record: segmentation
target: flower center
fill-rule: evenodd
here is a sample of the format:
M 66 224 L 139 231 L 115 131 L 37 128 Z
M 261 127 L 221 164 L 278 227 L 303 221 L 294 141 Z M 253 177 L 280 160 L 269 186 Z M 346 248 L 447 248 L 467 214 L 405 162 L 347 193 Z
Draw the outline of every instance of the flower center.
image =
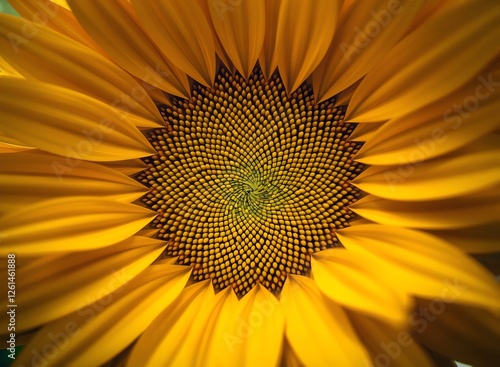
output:
M 190 100 L 172 97 L 172 106 L 160 106 L 160 111 L 172 129 L 155 129 L 145 134 L 158 153 L 144 160 L 149 167 L 136 178 L 151 189 L 141 200 L 158 213 L 151 226 L 159 229 L 158 237 L 167 241 L 166 256 L 178 257 L 177 263 L 193 266 L 193 280 L 198 281 L 211 278 L 216 291 L 232 286 L 238 296 L 242 296 L 258 283 L 275 293 L 279 293 L 288 274 L 308 275 L 310 268 L 310 254 L 339 245 L 332 231 L 347 226 L 354 214 L 346 207 L 360 197 L 360 191 L 348 184 L 364 167 L 352 160 L 360 145 L 346 140 L 356 125 L 343 123 L 345 107 L 335 107 L 333 99 L 315 105 L 312 87 L 305 83 L 291 95 L 287 94 L 277 72 L 267 81 L 257 66 L 248 80 L 223 68 L 218 73 L 213 89 L 207 88 L 195 82 Z

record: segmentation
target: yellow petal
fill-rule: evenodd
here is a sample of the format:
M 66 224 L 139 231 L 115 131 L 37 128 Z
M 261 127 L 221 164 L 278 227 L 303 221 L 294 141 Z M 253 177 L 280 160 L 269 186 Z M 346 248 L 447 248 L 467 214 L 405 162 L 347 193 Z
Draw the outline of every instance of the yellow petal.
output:
M 66 157 L 75 165 L 82 160 L 105 161 L 132 159 L 149 155 L 155 152 L 141 132 L 118 110 L 90 97 L 68 89 L 43 83 L 18 79 L 5 79 L 0 79 L 0 87 L 6 94 L 0 101 L 0 118 L 3 124 L 2 129 L 7 134 L 19 140 L 29 146 L 33 146 L 46 151 Z
M 257 285 L 239 301 L 237 310 L 235 313 L 236 321 L 232 336 L 241 340 L 235 340 L 233 353 L 235 353 L 240 366 L 263 366 L 272 367 L 277 365 L 280 358 L 283 341 L 285 322 L 283 311 L 276 297 L 261 285 Z M 230 337 L 226 334 L 226 338 Z
M 239 1 L 234 1 L 230 2 L 223 0 L 210 1 L 209 9 L 214 27 L 221 42 L 225 50 L 235 67 L 244 77 L 248 77 L 254 68 L 263 46 L 265 34 L 265 0 Z
M 338 96 L 335 101 L 335 106 L 339 106 L 348 105 L 357 88 L 363 79 L 361 77 L 361 79 L 342 91 Z
M 439 156 L 464 146 L 499 128 L 500 123 L 496 116 L 500 103 L 500 90 L 492 88 L 488 81 L 491 80 L 496 81 L 500 80 L 500 69 L 493 72 L 487 71 L 456 92 L 422 109 L 388 121 L 372 136 L 367 141 L 357 154 L 356 159 L 361 162 L 372 165 L 384 165 L 414 163 Z
M 209 322 L 205 322 L 206 328 L 205 334 L 200 341 L 200 352 L 196 363 L 191 364 L 201 367 L 229 367 L 239 365 L 244 357 L 240 353 L 242 344 L 245 344 L 253 331 L 249 325 L 245 323 L 246 320 L 236 319 L 239 314 L 240 304 L 232 288 L 229 287 L 224 290 L 216 294 L 209 316 Z
M 144 119 L 153 121 L 158 125 L 163 125 L 163 120 L 154 103 L 149 97 L 143 87 L 136 82 L 129 74 L 116 65 L 94 51 L 56 32 L 44 27 L 37 28 L 36 37 L 20 39 L 16 45 L 12 43 L 12 34 L 22 35 L 24 29 L 35 26 L 22 18 L 0 15 L 0 49 L 3 57 L 15 67 L 28 73 L 25 77 L 65 87 L 86 94 L 115 107 L 121 108 L 125 114 L 129 112 Z
M 111 57 L 117 64 L 139 79 L 164 90 L 169 93 L 181 96 L 188 96 L 189 87 L 186 75 L 178 71 L 169 61 L 165 59 L 155 45 L 144 32 L 138 24 L 137 18 L 128 0 L 110 1 L 88 1 L 70 1 L 69 3 L 74 14 L 80 23 L 93 38 Z M 142 85 L 146 91 L 148 86 Z
M 23 78 L 21 74 L 13 67 L 0 55 L 0 76 L 3 77 L 12 77 Z
M 127 366 L 143 366 L 147 367 L 162 366 L 201 366 L 197 361 L 200 357 L 199 348 L 203 348 L 202 340 L 206 325 L 209 321 L 209 317 L 215 308 L 219 308 L 225 301 L 219 296 L 219 302 L 216 301 L 211 283 L 206 281 L 186 287 L 171 306 L 159 315 L 136 343 L 127 362 Z
M 453 154 L 446 155 L 432 160 L 413 164 L 403 164 L 396 166 L 372 166 L 360 174 L 353 182 L 357 186 L 365 192 L 384 198 L 394 200 L 419 201 L 450 198 L 469 194 L 496 185 L 500 182 L 500 154 L 499 135 L 493 135 L 480 140 Z
M 432 231 L 430 233 L 459 248 L 463 251 L 474 254 L 491 253 L 500 253 L 500 243 L 497 238 L 500 238 L 500 223 L 498 221 L 475 227 L 460 229 Z M 473 218 L 472 214 L 469 218 Z
M 124 161 L 119 161 L 105 162 L 101 163 L 101 164 L 125 175 L 130 176 L 142 171 L 148 167 L 143 161 L 139 160 L 122 160 Z
M 60 1 L 55 2 L 51 1 L 23 0 L 9 0 L 9 2 L 24 19 L 34 22 L 39 26 L 46 26 L 82 44 L 99 51 L 100 49 L 94 41 L 84 30 L 75 18 L 68 6 Z M 30 26 L 24 34 L 29 38 L 35 37 L 37 33 L 36 28 Z M 18 41 L 21 38 L 14 36 Z
M 21 255 L 26 254 L 30 255 L 67 251 L 77 251 L 88 250 L 105 247 L 123 240 L 131 236 L 144 226 L 154 217 L 154 213 L 135 205 L 98 198 L 90 197 L 70 197 L 45 200 L 4 215 L 0 219 L 0 226 L 3 230 L 4 237 L 0 251 L 2 256 L 12 252 Z
M 495 366 L 500 357 L 498 342 L 500 338 L 500 319 L 487 311 L 452 303 L 443 306 L 437 301 L 432 302 L 420 301 L 418 311 L 413 316 L 413 324 L 415 328 L 415 339 L 422 344 L 454 360 L 458 360 L 474 366 Z
M 168 307 L 176 298 L 183 288 L 190 274 L 189 268 L 182 266 L 165 265 L 160 264 L 149 267 L 123 287 L 118 289 L 107 297 L 97 301 L 43 327 L 30 342 L 16 360 L 15 366 L 30 365 L 34 354 L 39 353 L 43 356 L 47 345 L 63 345 L 50 359 L 49 366 L 98 366 L 115 356 L 137 338 L 164 309 Z
M 32 149 L 34 148 L 32 147 L 23 146 L 23 143 L 19 140 L 6 135 L 3 131 L 0 130 L 0 142 L 3 143 L 8 146 L 17 146 L 20 148 L 26 148 L 23 150 Z
M 0 141 L 0 153 L 13 153 L 20 152 L 33 149 L 32 147 L 28 147 L 20 145 L 7 143 L 7 142 Z M 0 135 L 0 140 L 2 140 L 2 138 Z
M 438 298 L 449 303 L 453 296 L 453 301 L 485 307 L 495 312 L 500 312 L 500 288 L 490 273 L 460 250 L 434 236 L 419 231 L 383 225 L 373 224 L 352 226 L 338 231 L 337 236 L 345 247 L 354 251 L 363 251 L 373 256 L 373 265 L 378 266 L 380 275 L 391 281 L 393 285 L 410 294 L 431 299 Z
M 398 329 L 367 316 L 350 311 L 349 315 L 352 322 L 356 329 L 363 344 L 370 354 L 370 364 L 365 365 L 378 366 L 404 367 L 411 366 L 434 367 L 436 366 L 425 351 L 413 338 L 411 334 L 408 330 Z M 390 312 L 386 308 L 385 312 Z
M 408 30 L 408 34 L 412 32 L 426 22 L 438 15 L 444 11 L 449 11 L 453 7 L 462 3 L 469 0 L 443 0 L 438 2 L 432 1 L 426 1 L 423 5 L 419 10 L 413 19 L 411 24 Z
M 81 162 L 77 164 L 58 156 L 37 151 L 19 152 L 16 156 L 8 155 L 0 155 L 0 212 L 3 213 L 20 208 L 40 200 L 64 196 L 90 196 L 103 197 L 123 202 L 132 202 L 147 192 L 146 188 L 131 178 L 104 166 L 89 162 Z
M 273 1 L 265 1 L 265 18 L 266 22 L 265 29 L 265 38 L 261 53 L 259 57 L 259 61 L 260 67 L 265 77 L 269 79 L 277 67 L 277 57 L 275 49 L 276 45 L 277 27 L 278 26 L 279 12 L 282 0 L 277 0 Z
M 279 18 L 276 39 L 276 51 L 278 67 L 286 89 L 290 92 L 295 90 L 313 71 L 320 62 L 327 51 L 333 38 L 337 22 L 337 17 L 340 5 L 340 0 L 328 0 L 308 1 L 282 0 L 279 12 Z
M 350 86 L 369 72 L 403 36 L 415 14 L 424 1 L 414 1 L 402 3 L 394 1 L 380 0 L 369 0 L 363 2 L 363 6 L 351 6 L 343 15 L 334 39 L 323 60 L 313 74 L 313 82 L 317 101 L 323 101 L 337 94 Z
M 351 366 L 355 367 L 364 366 L 364 361 L 367 357 L 349 322 L 345 313 L 339 306 L 332 304 L 327 306 L 313 279 L 301 276 L 289 275 L 282 292 L 281 299 L 286 321 L 286 336 L 289 343 L 302 363 L 308 366 Z
M 361 199 L 349 207 L 363 217 L 378 223 L 404 227 L 428 229 L 447 229 L 469 227 L 477 225 L 500 221 L 500 203 L 499 186 L 465 196 L 445 200 L 412 202 L 388 200 L 370 196 Z
M 93 251 L 51 255 L 43 257 L 19 269 L 17 275 L 19 280 L 16 285 L 19 294 L 16 298 L 19 311 L 23 316 L 16 324 L 16 330 L 20 331 L 32 329 L 75 311 L 100 299 L 106 299 L 110 293 L 122 286 L 142 271 L 156 259 L 165 248 L 165 242 L 143 237 L 132 237 L 115 245 Z M 7 321 L 6 314 L 6 308 L 1 317 Z
M 155 42 L 158 48 L 173 64 L 196 80 L 207 85 L 211 85 L 215 77 L 215 47 L 210 26 L 197 0 L 185 0 L 181 1 L 171 0 L 166 0 L 159 2 L 132 0 L 131 3 L 136 11 L 141 24 Z
M 466 1 L 447 12 L 443 12 L 422 25 L 392 48 L 378 65 L 365 78 L 354 95 L 348 108 L 346 119 L 359 122 L 388 120 L 415 111 L 455 90 L 476 75 L 498 52 L 497 41 L 500 37 L 500 6 L 491 6 L 490 0 Z
M 311 264 L 312 270 L 312 276 L 322 293 L 335 302 L 343 306 L 378 318 L 395 325 L 404 325 L 407 321 L 407 314 L 410 304 L 406 295 L 390 285 L 382 278 L 378 276 L 378 269 L 370 264 L 370 258 L 359 252 L 342 249 L 330 249 L 313 255 Z M 387 313 L 387 309 L 392 310 Z
M 197 0 L 210 26 L 211 32 L 213 36 L 213 39 L 217 55 L 228 69 L 233 70 L 234 68 L 218 36 L 212 21 L 209 8 L 211 2 L 204 0 Z
M 370 141 L 378 130 L 385 124 L 383 123 L 359 123 L 354 129 L 350 136 L 349 135 L 349 140 L 354 141 L 361 141 L 363 142 Z

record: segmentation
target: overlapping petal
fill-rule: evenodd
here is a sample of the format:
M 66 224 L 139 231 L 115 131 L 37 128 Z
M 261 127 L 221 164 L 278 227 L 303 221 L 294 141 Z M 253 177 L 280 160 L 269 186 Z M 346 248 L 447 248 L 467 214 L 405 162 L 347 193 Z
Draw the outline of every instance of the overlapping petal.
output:
M 21 255 L 36 255 L 60 252 L 92 250 L 108 246 L 124 240 L 133 235 L 142 228 L 156 215 L 147 209 L 131 204 L 118 202 L 103 198 L 85 197 L 62 197 L 43 201 L 29 205 L 0 217 L 0 228 L 2 228 L 2 239 L 0 251 L 3 257 L 10 253 L 15 253 Z
M 169 93 L 180 96 L 188 96 L 189 86 L 187 77 L 165 58 L 156 45 L 145 33 L 141 27 L 129 1 L 125 0 L 113 1 L 102 1 L 86 0 L 84 1 L 70 1 L 71 10 L 79 22 L 99 45 L 110 55 L 113 60 L 125 70 L 141 80 L 164 90 Z M 148 90 L 148 86 L 143 84 L 144 89 Z
M 131 2 L 136 12 L 141 25 L 155 42 L 158 48 L 175 66 L 189 75 L 199 82 L 208 86 L 213 83 L 215 75 L 215 47 L 211 29 L 197 0 L 187 0 L 183 1 L 167 0 L 156 2 L 133 0 Z
M 43 356 L 47 345 L 53 345 L 59 350 L 50 359 L 50 366 L 99 366 L 117 354 L 137 338 L 157 316 L 174 301 L 183 288 L 190 274 L 190 268 L 172 265 L 163 267 L 161 263 L 147 268 L 134 279 L 108 296 L 77 311 L 44 326 L 28 344 L 21 355 L 17 357 L 14 366 L 30 365 L 33 357 L 33 351 L 37 352 Z
M 259 64 L 263 73 L 266 78 L 270 78 L 277 66 L 276 40 L 280 8 L 282 1 L 280 0 L 273 1 L 265 1 L 265 19 L 266 21 L 264 42 L 261 53 L 259 57 Z
M 378 275 L 378 268 L 370 263 L 370 258 L 361 253 L 342 249 L 331 249 L 314 254 L 311 262 L 312 276 L 322 293 L 335 302 L 341 305 L 378 318 L 395 325 L 404 325 L 407 321 L 407 314 L 411 303 L 405 294 L 386 282 L 386 280 Z M 392 312 L 386 312 L 388 307 Z
M 200 365 L 199 357 L 201 357 L 199 353 L 193 353 L 193 351 L 203 346 L 202 341 L 205 328 L 209 320 L 208 316 L 212 313 L 216 315 L 214 308 L 219 310 L 224 301 L 222 295 L 218 297 L 220 302 L 216 302 L 212 284 L 206 281 L 196 283 L 184 289 L 173 304 L 156 318 L 141 337 L 134 347 L 126 366 L 134 366 L 141 365 L 147 367 L 162 366 L 196 366 Z M 224 294 L 230 294 L 228 289 Z
M 67 196 L 93 196 L 107 198 L 125 202 L 131 202 L 137 199 L 148 190 L 133 179 L 112 169 L 94 163 L 81 161 L 77 164 L 73 161 L 62 157 L 38 151 L 19 152 L 11 157 L 0 155 L 0 213 L 6 213 L 38 201 L 46 199 Z M 12 164 L 13 158 L 16 163 Z
M 472 307 L 467 307 L 459 303 L 450 302 L 444 304 L 438 300 L 430 301 L 421 300 L 418 309 L 412 316 L 412 322 L 416 331 L 414 335 L 417 341 L 444 355 L 468 364 L 479 367 L 493 367 L 500 358 L 500 352 L 498 348 L 498 340 L 500 340 L 500 319 L 494 316 L 488 311 Z
M 452 229 L 468 227 L 500 221 L 500 195 L 498 185 L 491 188 L 468 195 L 450 199 L 412 202 L 389 200 L 372 196 L 368 196 L 359 200 L 349 207 L 363 217 L 378 223 L 397 226 L 426 229 Z
M 334 36 L 340 4 L 340 0 L 320 0 L 316 1 L 306 0 L 302 1 L 282 0 L 280 5 L 275 47 L 276 59 L 280 74 L 286 89 L 291 92 L 298 88 L 303 81 L 309 76 L 318 65 L 327 51 Z
M 80 24 L 75 18 L 73 13 L 69 9 L 66 2 L 58 1 L 17 0 L 9 0 L 9 2 L 23 18 L 35 23 L 37 27 L 30 26 L 22 33 L 17 34 L 14 36 L 30 38 L 36 36 L 38 26 L 46 26 L 82 44 L 99 51 L 99 48 L 95 42 L 84 30 Z M 17 38 L 18 41 L 22 41 L 22 38 Z
M 428 232 L 469 253 L 476 254 L 485 254 L 500 253 L 500 243 L 497 238 L 500 238 L 500 221 L 496 221 L 490 223 L 468 228 L 441 230 L 435 230 Z
M 369 0 L 360 5 L 349 7 L 343 15 L 334 39 L 321 63 L 313 73 L 313 82 L 315 89 L 315 93 L 317 101 L 323 101 L 343 91 L 368 73 L 386 54 L 404 34 L 417 11 L 424 1 L 411 1 L 397 2 L 385 0 Z
M 370 363 L 366 364 L 375 366 L 380 365 L 385 365 L 397 367 L 417 366 L 428 367 L 432 367 L 436 366 L 430 357 L 426 352 L 415 340 L 408 329 L 399 329 L 368 316 L 353 312 L 349 312 L 350 319 L 356 329 L 359 336 L 370 355 Z
M 235 67 L 243 76 L 248 77 L 252 71 L 263 47 L 265 35 L 265 1 L 261 0 L 245 1 L 247 0 L 223 1 L 209 1 L 209 9 L 213 25 L 222 44 L 225 50 Z
M 392 48 L 380 62 L 364 79 L 353 96 L 346 115 L 347 120 L 359 122 L 380 121 L 397 117 L 419 109 L 454 91 L 479 73 L 481 69 L 497 55 L 499 50 L 497 41 L 500 37 L 500 7 L 491 7 L 489 0 L 465 1 L 446 12 L 440 14 L 426 22 Z
M 363 251 L 373 256 L 373 266 L 378 266 L 380 275 L 385 277 L 396 287 L 406 290 L 409 294 L 432 299 L 449 299 L 452 292 L 459 294 L 453 299 L 461 303 L 486 308 L 496 313 L 500 313 L 500 288 L 490 273 L 460 250 L 434 236 L 419 231 L 389 226 L 372 224 L 349 227 L 338 231 L 337 236 L 346 248 L 355 251 Z
M 143 126 L 154 127 L 163 125 L 163 120 L 156 107 L 142 86 L 138 83 L 125 71 L 96 52 L 56 32 L 44 27 L 37 28 L 36 36 L 31 39 L 25 39 L 16 44 L 12 40 L 13 34 L 22 34 L 24 29 L 34 25 L 24 19 L 7 15 L 0 14 L 0 47 L 4 58 L 24 76 L 31 81 L 42 81 L 74 90 L 95 98 L 109 105 L 123 109 L 124 113 L 136 115 L 142 119 Z
M 500 183 L 500 155 L 499 134 L 487 136 L 460 150 L 428 161 L 404 164 L 396 166 L 372 166 L 360 174 L 353 182 L 358 187 L 368 193 L 387 199 L 409 201 L 421 201 L 459 197 L 496 186 Z
M 364 365 L 367 358 L 366 354 L 353 330 L 345 313 L 337 304 L 327 304 L 313 280 L 302 276 L 289 275 L 282 292 L 281 299 L 286 320 L 285 334 L 289 343 L 302 363 L 307 366 L 325 366 L 336 365 L 357 367 Z
M 39 82 L 16 79 L 5 79 L 0 79 L 0 88 L 6 92 L 4 96 L 0 101 L 0 117 L 2 121 L 2 130 L 10 136 L 17 139 L 27 146 L 33 146 L 51 153 L 65 157 L 75 163 L 82 160 L 101 161 L 112 161 L 137 158 L 153 154 L 154 150 L 147 140 L 128 118 L 119 110 L 86 95 L 61 87 Z
M 46 256 L 34 261 L 19 269 L 17 273 L 18 281 L 16 285 L 18 292 L 16 300 L 19 307 L 19 313 L 23 315 L 16 324 L 16 331 L 22 331 L 32 329 L 77 310 L 100 299 L 105 299 L 111 293 L 135 277 L 156 259 L 161 253 L 165 246 L 164 242 L 150 238 L 135 236 L 114 245 L 93 251 L 79 252 L 67 254 L 58 254 Z M 2 320 L 7 318 L 6 309 L 2 314 Z
M 370 137 L 356 155 L 356 159 L 362 163 L 374 165 L 412 164 L 439 156 L 460 148 L 494 131 L 500 127 L 500 123 L 496 113 L 500 106 L 500 90 L 497 85 L 500 81 L 500 70 L 491 71 L 487 69 L 467 85 L 461 88 L 456 92 L 422 109 L 388 121 L 374 135 Z

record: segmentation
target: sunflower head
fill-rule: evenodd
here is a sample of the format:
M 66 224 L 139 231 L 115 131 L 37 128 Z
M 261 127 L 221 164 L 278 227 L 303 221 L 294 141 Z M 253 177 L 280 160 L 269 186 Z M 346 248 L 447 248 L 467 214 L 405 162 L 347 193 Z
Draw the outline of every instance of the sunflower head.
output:
M 0 252 L 9 261 L 0 267 L 9 276 L 9 301 L 0 306 L 0 324 L 14 328 L 8 339 L 17 366 L 385 366 L 451 367 L 457 359 L 479 366 L 496 366 L 500 356 L 500 288 L 493 275 L 498 273 L 500 193 L 498 114 L 500 107 L 500 6 L 488 0 L 439 1 L 351 0 L 162 0 L 64 1 L 10 0 L 21 17 L 0 15 L 0 182 Z M 26 345 L 18 357 L 17 345 Z

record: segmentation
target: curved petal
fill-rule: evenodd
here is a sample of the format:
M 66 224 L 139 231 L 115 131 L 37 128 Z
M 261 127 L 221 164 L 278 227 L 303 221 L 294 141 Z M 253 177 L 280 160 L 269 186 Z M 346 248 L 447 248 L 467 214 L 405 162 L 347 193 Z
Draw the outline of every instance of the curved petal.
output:
M 353 131 L 349 137 L 349 140 L 354 141 L 359 141 L 364 142 L 368 141 L 374 137 L 375 133 L 384 125 L 383 121 L 382 123 L 361 123 L 356 126 Z
M 135 205 L 98 198 L 90 197 L 69 197 L 63 198 L 49 199 L 23 208 L 0 217 L 0 226 L 3 230 L 3 239 L 0 250 L 2 256 L 13 252 L 20 255 L 31 255 L 61 252 L 90 250 L 105 247 L 121 241 L 131 236 L 147 224 L 156 215 L 147 209 Z
M 23 78 L 23 76 L 13 67 L 0 55 L 0 77 L 10 77 Z
M 356 160 L 366 164 L 375 165 L 384 165 L 414 163 L 436 157 L 462 147 L 500 128 L 500 123 L 496 113 L 500 107 L 500 89 L 492 88 L 488 81 L 500 81 L 500 69 L 492 72 L 486 71 L 466 86 L 449 96 L 422 109 L 386 122 L 374 135 L 370 137 L 356 155 Z
M 332 97 L 350 86 L 369 72 L 403 36 L 409 26 L 412 19 L 424 1 L 398 2 L 383 0 L 364 0 L 362 6 L 350 6 L 343 15 L 334 39 L 323 60 L 313 74 L 313 82 L 316 100 L 320 102 Z
M 469 227 L 500 221 L 500 203 L 499 186 L 465 196 L 436 201 L 428 201 L 412 202 L 388 200 L 371 196 L 364 197 L 349 207 L 354 212 L 372 221 L 383 224 L 405 227 L 428 229 L 448 229 Z
M 210 26 L 197 0 L 186 0 L 182 1 L 170 0 L 155 2 L 132 0 L 131 2 L 143 27 L 144 27 L 159 49 L 173 64 L 196 80 L 207 85 L 212 85 L 215 77 L 215 48 Z
M 50 366 L 99 366 L 116 355 L 137 338 L 158 315 L 174 301 L 183 288 L 189 276 L 190 272 L 189 267 L 157 264 L 149 267 L 123 287 L 118 289 L 107 297 L 98 301 L 47 325 L 41 329 L 25 348 L 23 353 L 17 358 L 14 366 L 31 365 L 32 353 L 37 352 L 43 354 L 47 345 L 55 343 L 64 343 L 64 348 L 59 348 L 57 353 L 50 359 Z M 106 344 L 106 348 L 101 347 Z
M 318 65 L 327 51 L 334 36 L 340 4 L 340 0 L 318 0 L 313 2 L 309 0 L 298 1 L 292 0 L 282 0 L 279 12 L 279 17 L 276 38 L 276 51 L 277 63 L 283 83 L 288 92 L 292 92 L 299 87 Z
M 22 142 L 17 139 L 10 137 L 6 135 L 1 130 L 0 133 L 0 154 L 3 153 L 12 153 L 21 152 L 34 149 L 33 147 L 25 146 Z
M 121 108 L 125 113 L 129 113 L 154 122 L 152 126 L 165 125 L 154 103 L 149 97 L 143 87 L 138 84 L 131 76 L 119 67 L 94 51 L 56 32 L 44 27 L 37 28 L 36 37 L 25 40 L 17 45 L 12 45 L 12 34 L 23 34 L 23 29 L 34 25 L 21 18 L 0 14 L 0 50 L 3 56 L 10 64 L 23 73 L 27 71 L 26 77 L 72 89 L 95 98 L 112 106 Z
M 40 26 L 46 26 L 82 44 L 99 51 L 99 48 L 93 39 L 87 34 L 71 12 L 66 4 L 62 4 L 62 2 L 29 0 L 9 0 L 9 2 L 14 8 L 23 18 L 33 22 Z M 30 27 L 27 35 L 36 34 L 36 28 Z
M 81 162 L 77 165 L 71 164 L 72 162 L 61 157 L 37 151 L 19 152 L 14 156 L 0 155 L 0 213 L 5 213 L 44 199 L 66 196 L 91 196 L 102 197 L 123 202 L 132 202 L 147 192 L 146 188 L 130 177 L 98 164 L 87 162 Z
M 33 149 L 34 148 L 18 145 L 12 144 L 0 141 L 0 154 L 3 153 L 13 153 L 20 152 Z
M 139 25 L 129 0 L 106 1 L 82 0 L 84 1 L 69 1 L 73 13 L 80 23 L 99 45 L 112 57 L 115 62 L 134 76 L 167 92 L 179 96 L 189 96 L 189 83 L 187 77 L 168 61 L 161 53 Z M 148 86 L 142 85 L 146 91 Z
M 306 366 L 363 366 L 367 357 L 344 311 L 338 306 L 332 303 L 327 306 L 313 279 L 301 276 L 289 275 L 282 291 L 281 298 L 286 321 L 286 337 L 297 356 Z
M 6 93 L 0 101 L 0 117 L 3 131 L 27 145 L 35 147 L 67 158 L 76 166 L 81 160 L 100 161 L 109 161 L 131 159 L 147 156 L 155 152 L 147 140 L 137 128 L 119 110 L 90 97 L 68 89 L 43 83 L 18 79 L 0 79 L 0 88 Z
M 500 351 L 497 344 L 500 339 L 500 319 L 487 311 L 458 304 L 450 303 L 443 305 L 438 302 L 430 302 L 421 300 L 419 304 L 419 313 L 413 316 L 413 323 L 416 329 L 415 336 L 416 340 L 434 350 L 453 359 L 478 367 L 487 367 L 494 366 L 500 357 Z
M 16 296 L 19 312 L 23 315 L 16 324 L 16 329 L 20 331 L 32 329 L 66 315 L 108 295 L 132 279 L 154 261 L 161 253 L 165 247 L 165 243 L 161 241 L 144 237 L 132 237 L 115 245 L 93 251 L 45 256 L 19 269 L 17 276 L 19 280 L 16 285 L 20 295 Z M 6 312 L 2 312 L 2 319 L 7 320 Z
M 244 77 L 248 77 L 252 71 L 258 59 L 264 43 L 265 33 L 265 0 L 255 0 L 249 1 L 241 0 L 231 1 L 217 0 L 215 1 L 210 1 L 209 8 L 210 13 L 213 24 L 219 38 L 225 50 L 235 67 Z
M 101 164 L 125 175 L 131 176 L 142 171 L 148 167 L 143 161 L 138 159 L 136 160 L 125 160 L 119 161 L 105 162 L 101 163 Z
M 497 238 L 500 238 L 500 222 L 496 221 L 488 224 L 475 227 L 460 229 L 433 231 L 428 232 L 457 247 L 466 252 L 476 254 L 500 253 L 500 243 Z
M 353 312 L 349 312 L 350 319 L 365 347 L 369 353 L 371 358 L 371 366 L 377 366 L 406 367 L 411 366 L 436 367 L 432 360 L 422 347 L 414 340 L 409 331 L 402 329 L 398 329 L 367 316 Z
M 230 287 L 215 295 L 209 282 L 195 284 L 185 289 L 181 294 L 178 301 L 161 315 L 157 319 L 140 339 L 134 348 L 127 366 L 143 365 L 148 366 L 235 366 L 253 366 L 258 365 L 275 366 L 280 354 L 284 322 L 280 307 L 276 298 L 262 287 L 256 287 L 239 302 Z M 194 348 L 198 352 L 193 354 Z
M 282 0 L 277 0 L 273 1 L 265 1 L 265 13 L 266 11 L 265 19 L 266 21 L 264 42 L 261 53 L 259 57 L 259 63 L 264 76 L 269 79 L 276 69 L 277 65 L 276 45 L 277 29 L 280 9 Z
M 345 247 L 354 251 L 363 251 L 372 256 L 373 266 L 378 266 L 380 275 L 385 277 L 395 286 L 413 295 L 433 299 L 449 300 L 451 293 L 455 294 L 454 301 L 466 304 L 475 305 L 489 309 L 496 313 L 500 313 L 500 287 L 488 271 L 460 250 L 434 236 L 419 231 L 383 225 L 373 224 L 352 226 L 338 231 L 337 236 Z
M 235 343 L 234 353 L 237 355 L 238 365 L 249 367 L 255 366 L 272 367 L 277 365 L 281 354 L 285 324 L 284 314 L 278 299 L 260 284 L 256 286 L 241 299 L 238 304 L 238 311 L 233 315 L 237 318 L 238 326 L 234 329 L 236 338 L 240 330 L 237 328 L 249 327 L 249 334 L 247 338 L 243 338 L 243 342 L 239 343 Z
M 212 286 L 209 281 L 195 283 L 185 288 L 174 303 L 157 317 L 140 338 L 133 348 L 130 357 L 127 362 L 126 366 L 143 366 L 147 367 L 162 366 L 199 366 L 196 362 L 199 355 L 199 348 L 204 346 L 201 341 L 211 314 L 217 312 L 224 303 L 224 296 L 231 293 L 224 291 L 219 293 L 216 300 Z M 198 350 L 197 354 L 192 352 Z
M 479 73 L 482 68 L 498 54 L 498 40 L 500 36 L 500 6 L 492 6 L 488 0 L 467 1 L 429 20 L 397 44 L 385 57 L 365 78 L 354 95 L 346 113 L 346 120 L 359 122 L 378 121 L 386 120 L 412 112 L 450 93 Z
M 360 174 L 353 182 L 357 187 L 366 192 L 387 199 L 395 200 L 420 201 L 450 198 L 469 194 L 500 184 L 500 154 L 499 135 L 492 135 L 479 140 L 452 154 L 447 155 L 428 161 L 411 164 L 402 164 L 398 166 L 372 166 Z
M 407 314 L 411 303 L 406 294 L 395 289 L 383 279 L 378 276 L 378 269 L 370 264 L 370 258 L 359 252 L 342 249 L 330 249 L 314 254 L 311 261 L 312 276 L 321 292 L 331 300 L 343 306 L 372 316 L 398 326 L 403 325 L 407 322 Z M 392 310 L 387 313 L 387 309 Z
M 224 65 L 230 70 L 234 70 L 232 63 L 229 58 L 218 36 L 212 21 L 209 8 L 210 2 L 206 0 L 197 0 L 210 26 L 213 37 L 215 48 L 217 55 L 221 60 Z
M 363 78 L 362 78 L 341 92 L 339 94 L 336 98 L 335 102 L 335 106 L 341 106 L 348 105 L 351 99 L 359 85 L 362 82 Z

